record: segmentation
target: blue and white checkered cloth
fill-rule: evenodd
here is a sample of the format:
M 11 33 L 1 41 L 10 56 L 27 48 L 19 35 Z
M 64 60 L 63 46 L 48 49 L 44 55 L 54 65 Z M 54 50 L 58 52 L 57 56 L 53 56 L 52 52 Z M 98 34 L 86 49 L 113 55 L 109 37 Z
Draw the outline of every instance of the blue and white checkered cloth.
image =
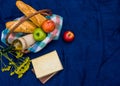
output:
M 34 52 L 35 53 L 43 49 L 47 44 L 53 40 L 58 40 L 62 27 L 63 21 L 63 17 L 59 16 L 60 15 L 53 14 L 53 15 L 49 17 L 49 18 L 55 22 L 56 26 L 54 31 L 49 33 L 48 34 L 46 38 L 42 41 L 38 42 L 34 42 L 36 43 L 34 44 L 30 47 L 27 49 L 31 52 Z M 14 33 L 10 34 L 10 35 L 8 39 L 8 42 L 11 43 L 12 43 L 12 41 L 16 39 L 25 35 L 26 34 L 20 33 Z M 5 40 L 7 35 L 9 32 L 9 31 L 6 27 L 6 29 L 2 31 L 1 41 L 5 44 L 6 44 L 6 40 Z

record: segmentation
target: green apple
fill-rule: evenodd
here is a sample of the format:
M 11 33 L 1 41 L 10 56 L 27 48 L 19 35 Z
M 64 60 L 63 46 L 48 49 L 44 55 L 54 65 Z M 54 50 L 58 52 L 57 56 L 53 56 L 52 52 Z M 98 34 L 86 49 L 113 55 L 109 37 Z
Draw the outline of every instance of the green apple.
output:
M 45 39 L 46 37 L 46 33 L 40 28 L 36 28 L 33 33 L 33 37 L 35 40 L 36 41 L 41 41 Z

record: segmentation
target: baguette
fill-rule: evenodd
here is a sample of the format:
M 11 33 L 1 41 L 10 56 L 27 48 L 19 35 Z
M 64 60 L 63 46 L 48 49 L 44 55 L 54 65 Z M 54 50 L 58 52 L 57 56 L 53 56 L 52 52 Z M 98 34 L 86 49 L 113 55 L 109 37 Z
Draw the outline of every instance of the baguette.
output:
M 16 1 L 16 5 L 21 12 L 26 16 L 28 16 L 38 11 L 36 11 L 36 10 L 27 4 L 23 3 L 25 2 L 20 1 Z M 29 19 L 33 22 L 33 23 L 39 27 L 41 27 L 42 23 L 47 19 L 43 16 L 44 15 L 38 14 L 34 16 Z
M 24 22 L 15 29 L 14 32 L 18 32 L 27 33 L 33 33 L 34 30 L 37 26 L 33 24 L 33 23 L 29 21 L 26 21 Z M 18 20 L 14 21 L 10 21 L 6 23 L 6 28 L 10 30 L 11 30 L 14 25 L 18 23 Z

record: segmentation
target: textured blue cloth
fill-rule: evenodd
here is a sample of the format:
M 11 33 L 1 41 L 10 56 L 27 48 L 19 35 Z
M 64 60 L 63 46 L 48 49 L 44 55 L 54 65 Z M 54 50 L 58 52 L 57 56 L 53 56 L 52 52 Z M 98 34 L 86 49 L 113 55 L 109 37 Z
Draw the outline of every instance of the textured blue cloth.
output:
M 64 70 L 55 75 L 53 78 L 44 85 L 45 86 L 120 86 L 120 0 L 67 0 L 22 0 L 25 2 L 31 5 L 38 10 L 40 9 L 47 8 L 52 9 L 53 13 L 60 15 L 64 18 L 64 22 L 61 34 L 59 40 L 50 42 L 47 47 L 46 47 L 41 51 L 35 54 L 33 53 L 27 54 L 33 58 L 42 55 L 51 51 L 55 49 L 58 53 L 63 64 L 64 68 Z M 34 74 L 32 74 L 31 70 L 26 73 L 22 79 L 17 79 L 16 75 L 10 78 L 9 73 L 5 72 L 3 74 L 0 70 L 0 86 L 43 86 L 40 82 L 36 79 Z M 5 22 L 12 20 L 20 16 L 22 16 L 22 13 L 16 8 L 15 3 L 16 0 L 0 0 L 0 30 L 5 27 Z M 71 43 L 65 43 L 62 39 L 63 32 L 67 30 L 72 30 L 75 34 L 75 40 Z M 3 43 L 1 42 L 0 42 L 1 45 Z

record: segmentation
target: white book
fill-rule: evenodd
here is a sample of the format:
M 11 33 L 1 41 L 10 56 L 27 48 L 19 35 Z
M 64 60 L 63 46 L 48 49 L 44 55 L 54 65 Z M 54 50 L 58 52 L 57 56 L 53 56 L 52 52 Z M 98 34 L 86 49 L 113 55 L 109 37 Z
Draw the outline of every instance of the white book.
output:
M 54 51 L 53 51 L 49 53 L 36 58 L 31 60 L 32 62 L 33 67 L 36 77 L 39 79 L 49 75 L 57 72 L 64 69 L 63 68 L 63 67 L 60 60 L 58 55 L 55 49 Z

